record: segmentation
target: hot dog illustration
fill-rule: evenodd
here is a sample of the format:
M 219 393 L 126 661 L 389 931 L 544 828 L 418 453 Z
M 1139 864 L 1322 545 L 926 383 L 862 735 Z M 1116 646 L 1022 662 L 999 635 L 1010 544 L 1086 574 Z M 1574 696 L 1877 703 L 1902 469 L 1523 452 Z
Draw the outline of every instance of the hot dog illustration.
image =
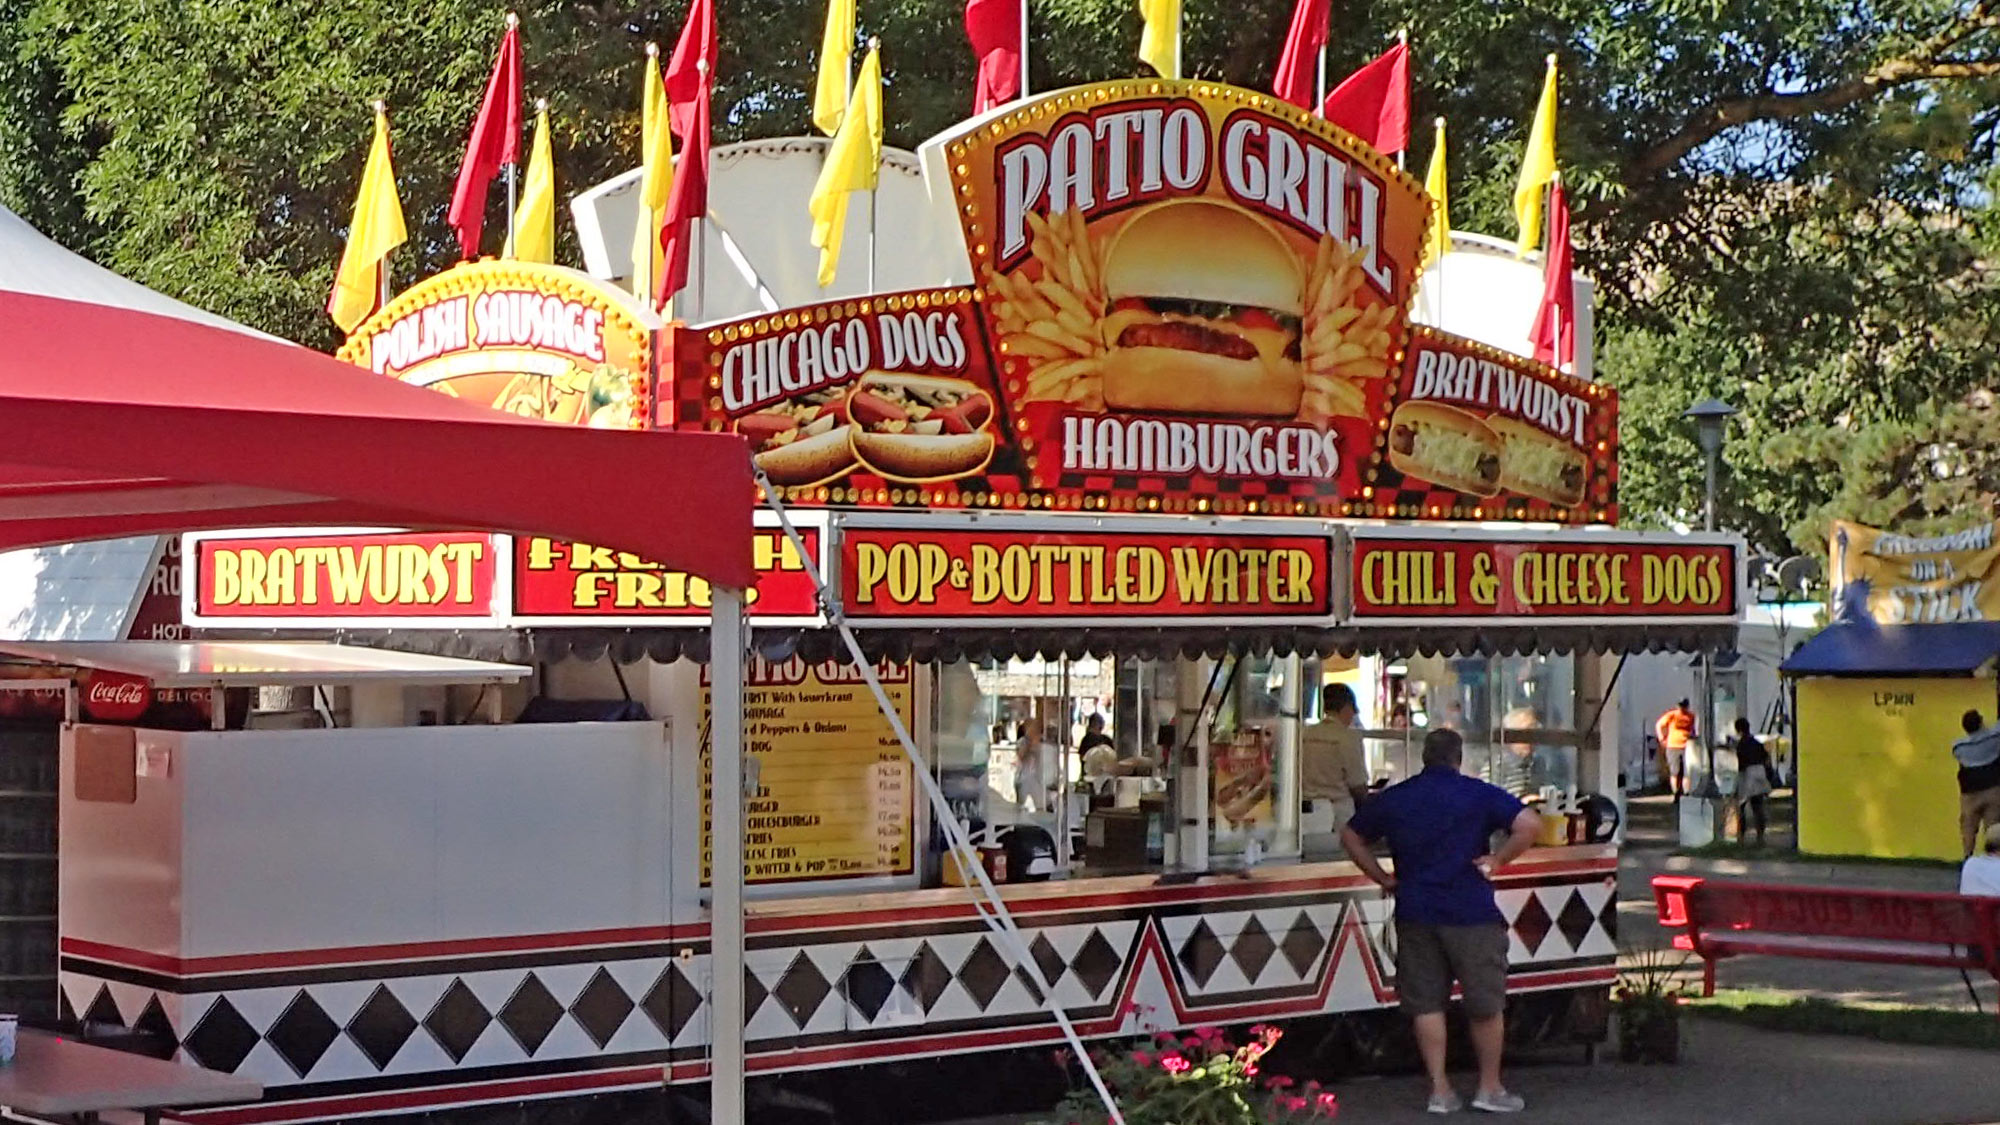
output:
M 1407 402 L 1398 407 L 1391 418 L 1389 442 L 1389 464 L 1401 473 L 1482 498 L 1499 494 L 1503 445 L 1499 436 L 1483 420 L 1455 407 L 1429 402 Z
M 970 475 L 984 469 L 994 453 L 995 439 L 989 428 L 994 408 L 989 394 L 966 380 L 871 371 L 856 382 L 846 401 L 853 457 L 869 470 L 885 478 L 903 481 L 943 480 Z
M 855 468 L 855 457 L 849 437 L 846 398 L 838 391 L 817 391 L 800 396 L 735 420 L 735 430 L 750 441 L 754 462 L 774 485 L 793 487 L 817 484 L 840 477 Z

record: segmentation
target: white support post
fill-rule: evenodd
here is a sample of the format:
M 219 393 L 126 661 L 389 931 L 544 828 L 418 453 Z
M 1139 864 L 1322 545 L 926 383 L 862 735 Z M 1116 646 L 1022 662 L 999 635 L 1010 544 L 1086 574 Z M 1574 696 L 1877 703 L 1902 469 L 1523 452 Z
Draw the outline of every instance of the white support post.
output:
M 711 691 L 711 896 L 710 900 L 711 1120 L 719 1125 L 745 1121 L 744 961 L 743 871 L 744 867 L 744 761 L 743 728 L 746 637 L 743 592 L 718 587 L 713 590 L 710 665 Z

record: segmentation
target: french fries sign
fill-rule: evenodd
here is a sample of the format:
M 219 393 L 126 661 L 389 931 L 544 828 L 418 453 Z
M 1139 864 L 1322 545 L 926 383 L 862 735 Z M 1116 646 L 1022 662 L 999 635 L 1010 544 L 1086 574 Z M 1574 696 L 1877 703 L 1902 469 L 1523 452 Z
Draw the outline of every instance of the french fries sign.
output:
M 1171 535 L 849 528 L 842 535 L 842 605 L 855 618 L 880 620 L 1097 618 L 1122 620 L 1249 619 L 1300 620 L 1331 616 L 1331 539 L 1323 536 Z

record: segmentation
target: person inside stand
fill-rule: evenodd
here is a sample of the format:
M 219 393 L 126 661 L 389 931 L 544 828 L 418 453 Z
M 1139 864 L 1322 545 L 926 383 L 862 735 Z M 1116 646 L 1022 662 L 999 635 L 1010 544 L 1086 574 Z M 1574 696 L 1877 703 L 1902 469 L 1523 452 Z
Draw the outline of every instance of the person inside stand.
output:
M 1688 745 L 1695 733 L 1695 719 L 1689 700 L 1683 699 L 1656 720 L 1656 735 L 1661 751 L 1661 773 L 1669 788 L 1669 792 L 1677 799 L 1685 793 L 1685 757 Z
M 1967 857 L 1961 869 L 1960 894 L 1971 896 L 2000 896 L 2000 824 L 1987 830 L 1984 842 L 1984 853 Z
M 1093 713 L 1086 718 L 1086 730 L 1078 745 L 1079 751 L 1087 757 L 1093 750 L 1101 747 L 1113 749 L 1115 761 L 1115 751 L 1114 740 L 1105 731 L 1105 717 L 1100 713 Z
M 1301 727 L 1301 814 L 1302 848 L 1333 855 L 1334 836 L 1368 795 L 1368 771 L 1359 730 L 1353 726 L 1359 709 L 1352 688 L 1343 683 L 1331 683 L 1322 688 L 1322 710 L 1319 722 Z
M 1768 797 L 1775 787 L 1771 757 L 1767 748 L 1752 733 L 1747 719 L 1738 718 L 1734 725 L 1736 734 L 1735 747 L 1738 765 L 1737 796 L 1743 811 L 1738 828 L 1738 843 L 1744 842 L 1754 817 L 1758 846 L 1764 846 L 1768 821 Z
M 1101 713 L 1092 713 L 1086 720 L 1086 731 L 1078 745 L 1083 775 L 1100 788 L 1106 784 L 1105 780 L 1120 774 L 1119 760 L 1114 741 L 1104 730 L 1105 720 Z
M 1046 749 L 1041 724 L 1032 720 L 1024 725 L 1017 747 L 1015 782 L 1017 811 L 1024 815 L 1049 812 L 1048 784 L 1044 772 Z
M 1452 1113 L 1464 1104 L 1446 1077 L 1447 1033 L 1445 1011 L 1455 978 L 1461 989 L 1480 1071 L 1474 1109 L 1505 1114 L 1524 1109 L 1524 1100 L 1506 1090 L 1500 1079 L 1510 931 L 1496 901 L 1492 880 L 1497 872 L 1527 850 L 1540 833 L 1540 817 L 1512 794 L 1462 773 L 1463 741 L 1459 733 L 1439 728 L 1424 736 L 1421 773 L 1385 790 L 1360 807 L 1341 832 L 1342 847 L 1364 874 L 1395 897 L 1397 983 L 1403 1008 L 1412 1016 L 1420 1052 L 1432 1083 L 1429 1113 Z M 1386 839 L 1395 870 L 1387 873 L 1369 847 Z M 1497 852 L 1488 855 L 1489 839 L 1503 830 L 1508 836 Z
M 1988 726 L 1978 710 L 1968 710 L 1962 717 L 1962 727 L 1966 736 L 1953 743 L 1952 752 L 1958 764 L 1957 779 L 1960 792 L 1960 810 L 1959 823 L 1963 853 L 1968 858 L 1972 856 L 1983 829 L 1989 832 L 2000 823 L 2000 725 Z

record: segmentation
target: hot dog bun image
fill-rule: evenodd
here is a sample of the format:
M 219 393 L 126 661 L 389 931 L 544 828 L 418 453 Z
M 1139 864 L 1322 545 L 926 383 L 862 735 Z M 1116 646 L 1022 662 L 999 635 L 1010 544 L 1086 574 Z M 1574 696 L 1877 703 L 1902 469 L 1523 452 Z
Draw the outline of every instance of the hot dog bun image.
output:
M 764 471 L 771 483 L 782 487 L 799 487 L 824 483 L 851 472 L 856 464 L 849 439 L 844 400 L 827 393 L 799 398 L 735 420 L 735 430 L 749 440 L 755 465 Z
M 1395 470 L 1467 494 L 1486 497 L 1499 494 L 1503 443 L 1497 434 L 1479 418 L 1451 406 L 1427 402 L 1409 402 L 1398 407 L 1391 418 L 1389 460 Z
M 986 392 L 968 381 L 946 377 L 907 375 L 873 371 L 856 381 L 845 403 L 851 423 L 847 430 L 853 457 L 867 469 L 887 479 L 916 482 L 950 479 L 978 473 L 991 461 L 996 441 L 989 428 L 993 415 L 993 402 Z
M 1528 424 L 1511 419 L 1491 418 L 1486 423 L 1502 440 L 1500 485 L 1504 490 L 1536 498 L 1563 507 L 1575 507 L 1583 504 L 1589 465 L 1582 451 Z
M 1114 237 L 1106 253 L 1105 288 L 1109 307 L 1100 325 L 1107 351 L 1102 361 L 1105 406 L 1115 410 L 1278 418 L 1298 415 L 1304 379 L 1299 350 L 1304 280 L 1302 263 L 1283 238 L 1261 220 L 1233 207 L 1197 199 L 1157 204 L 1137 214 Z

